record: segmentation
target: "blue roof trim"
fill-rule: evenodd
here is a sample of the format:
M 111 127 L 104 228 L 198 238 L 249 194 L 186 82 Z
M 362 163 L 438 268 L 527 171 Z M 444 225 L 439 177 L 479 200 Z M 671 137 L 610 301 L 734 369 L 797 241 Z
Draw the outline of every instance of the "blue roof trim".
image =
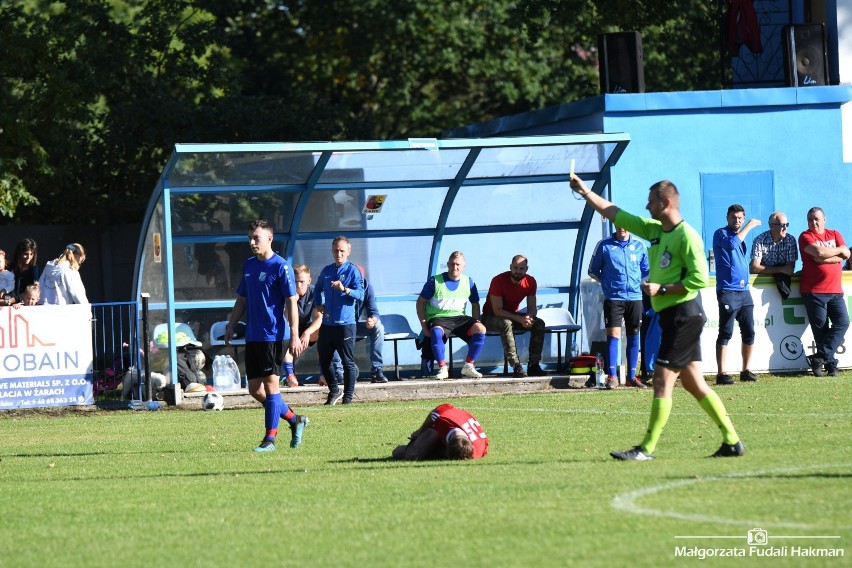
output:
M 628 112 L 724 108 L 812 105 L 838 105 L 852 101 L 852 85 L 832 85 L 794 88 L 784 87 L 754 89 L 737 89 L 721 91 L 702 91 L 632 94 L 609 94 L 483 122 L 445 131 L 444 136 L 461 137 L 500 136 L 514 131 L 527 130 L 559 122 L 602 113 L 606 114 Z
M 798 104 L 842 104 L 852 101 L 852 85 L 841 85 L 837 86 L 817 86 L 796 88 L 795 92 Z

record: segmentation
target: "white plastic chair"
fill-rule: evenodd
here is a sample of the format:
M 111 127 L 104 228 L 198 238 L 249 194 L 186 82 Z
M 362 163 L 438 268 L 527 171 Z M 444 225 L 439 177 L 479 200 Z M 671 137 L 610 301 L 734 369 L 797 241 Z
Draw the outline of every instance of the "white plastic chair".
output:
M 228 321 L 220 321 L 215 323 L 211 326 L 210 333 L 210 345 L 213 346 L 225 345 L 224 337 L 227 327 Z M 230 343 L 234 350 L 234 359 L 238 361 L 239 359 L 239 352 L 238 347 L 246 345 L 246 341 L 243 336 L 242 338 L 231 338 Z M 239 322 L 238 326 L 241 324 L 245 326 L 244 322 Z
M 550 307 L 548 308 L 543 308 L 537 311 L 537 316 L 545 322 L 545 333 L 555 333 L 557 336 L 557 369 L 560 369 L 562 364 L 561 334 L 566 332 L 566 360 L 569 356 L 570 350 L 568 339 L 582 327 L 575 322 L 572 315 L 567 309 L 556 307 Z
M 210 345 L 225 345 L 224 337 L 228 322 L 229 321 L 220 321 L 215 323 L 211 326 L 210 333 Z M 231 338 L 230 344 L 235 346 L 240 345 L 245 345 L 245 337 L 237 339 Z

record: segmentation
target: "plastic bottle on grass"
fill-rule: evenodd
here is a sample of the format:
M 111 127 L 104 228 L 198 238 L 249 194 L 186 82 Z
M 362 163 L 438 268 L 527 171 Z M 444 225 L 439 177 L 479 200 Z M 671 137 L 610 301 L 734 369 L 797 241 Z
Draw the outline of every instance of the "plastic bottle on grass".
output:
M 597 353 L 596 374 L 596 388 L 601 389 L 606 389 L 606 377 L 603 370 L 601 362 L 602 360 L 600 353 Z

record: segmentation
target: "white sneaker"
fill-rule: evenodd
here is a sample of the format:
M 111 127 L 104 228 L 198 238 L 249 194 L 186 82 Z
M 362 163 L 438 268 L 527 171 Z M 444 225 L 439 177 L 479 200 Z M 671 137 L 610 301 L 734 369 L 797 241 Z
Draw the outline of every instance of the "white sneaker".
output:
M 477 379 L 483 377 L 483 375 L 477 371 L 472 363 L 468 363 L 466 362 L 463 367 L 460 374 L 464 377 Z
M 449 367 L 445 365 L 446 366 L 441 366 L 435 376 L 435 379 L 440 380 L 445 380 L 449 378 Z

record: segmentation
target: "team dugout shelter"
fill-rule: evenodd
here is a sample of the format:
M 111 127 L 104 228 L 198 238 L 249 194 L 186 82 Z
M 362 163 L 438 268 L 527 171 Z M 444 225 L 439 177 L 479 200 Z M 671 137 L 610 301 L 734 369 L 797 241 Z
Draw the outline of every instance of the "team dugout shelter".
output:
M 220 328 L 233 307 L 243 262 L 251 255 L 246 234 L 250 221 L 267 218 L 275 228 L 274 250 L 294 265 L 306 264 L 315 278 L 324 266 L 332 263 L 331 246 L 334 237 L 345 234 L 352 243 L 350 261 L 364 267 L 376 294 L 380 313 L 404 315 L 415 334 L 420 330 L 414 304 L 427 278 L 446 269 L 446 262 L 452 251 L 463 251 L 467 262 L 465 273 L 475 280 L 483 303 L 492 277 L 508 269 L 513 256 L 523 253 L 538 284 L 537 306 L 567 308 L 579 323 L 579 287 L 584 270 L 583 259 L 596 243 L 587 238 L 595 213 L 569 190 L 571 167 L 595 192 L 608 195 L 610 171 L 630 142 L 629 134 L 613 133 L 468 139 L 412 139 L 401 141 L 297 143 L 176 144 L 149 201 L 138 245 L 134 284 L 137 297 L 148 294 L 150 340 L 156 352 L 150 370 L 167 373 L 176 367 L 176 344 L 163 331 L 178 328 L 209 349 L 222 344 Z M 500 338 L 489 338 L 478 364 L 485 372 L 504 368 Z M 420 357 L 413 340 L 398 345 L 401 369 L 420 369 Z M 556 359 L 557 335 L 548 335 L 543 363 L 552 366 Z M 364 347 L 356 350 L 360 368 L 369 368 Z M 307 355 L 300 374 L 317 372 Z M 393 356 L 385 343 L 385 366 Z M 464 344 L 453 344 L 463 359 Z M 560 344 L 560 352 L 567 353 L 570 346 Z M 523 355 L 527 344 L 518 342 Z

